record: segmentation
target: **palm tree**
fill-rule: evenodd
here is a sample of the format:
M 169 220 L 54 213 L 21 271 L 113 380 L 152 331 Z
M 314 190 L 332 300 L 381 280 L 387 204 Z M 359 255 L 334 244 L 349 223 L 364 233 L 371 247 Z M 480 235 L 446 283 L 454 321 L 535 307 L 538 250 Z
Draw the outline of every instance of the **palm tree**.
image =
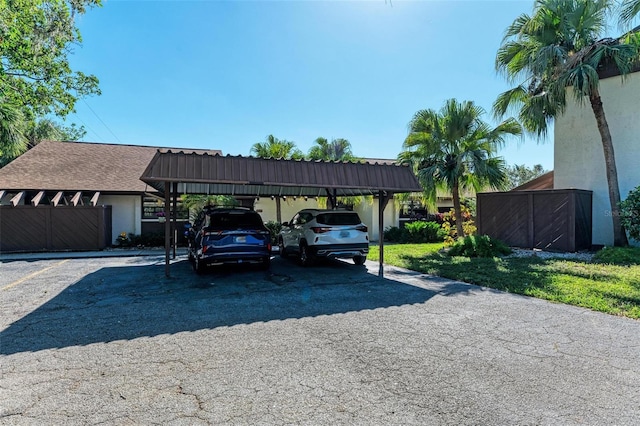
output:
M 27 140 L 24 135 L 26 123 L 23 115 L 19 108 L 12 104 L 6 103 L 0 97 L 0 168 L 27 150 Z
M 459 237 L 464 236 L 460 197 L 461 190 L 469 189 L 480 190 L 487 187 L 502 189 L 507 182 L 506 167 L 503 158 L 495 156 L 496 151 L 505 141 L 507 135 L 521 135 L 522 131 L 521 125 L 511 117 L 493 128 L 481 120 L 484 110 L 470 101 L 459 102 L 450 98 L 439 111 L 429 109 L 418 111 L 409 124 L 409 134 L 404 142 L 404 151 L 399 154 L 399 161 L 412 165 L 424 189 L 426 198 L 435 203 L 437 189 L 443 189 L 452 194 L 453 199 L 457 233 Z
M 264 143 L 255 143 L 251 149 L 251 153 L 260 158 L 292 159 L 299 160 L 304 158 L 304 154 L 296 146 L 295 142 L 284 140 L 279 140 L 272 135 L 268 135 Z M 278 222 L 282 222 L 281 198 L 276 197 L 276 218 Z
M 260 158 L 303 159 L 304 155 L 296 146 L 295 142 L 277 139 L 272 135 L 268 135 L 264 143 L 255 143 L 251 148 L 250 153 Z
M 355 161 L 357 160 L 352 153 L 350 141 L 342 138 L 332 139 L 330 143 L 326 138 L 318 137 L 314 142 L 316 146 L 312 146 L 308 153 L 307 158 L 311 160 L 336 161 Z
M 613 3 L 609 0 L 537 0 L 532 16 L 524 14 L 517 18 L 507 30 L 496 59 L 496 69 L 507 76 L 510 82 L 521 81 L 518 86 L 500 95 L 494 104 L 494 110 L 497 116 L 502 116 L 511 108 L 519 109 L 519 117 L 526 130 L 541 136 L 546 133 L 548 124 L 565 110 L 567 93 L 571 93 L 579 103 L 588 100 L 594 113 L 603 147 L 614 231 L 614 246 L 627 245 L 627 239 L 619 217 L 620 193 L 613 144 L 599 91 L 599 81 L 598 70 L 604 67 L 613 67 L 623 76 L 631 71 L 633 65 L 638 56 L 638 47 L 622 42 L 618 39 L 601 37 Z
M 628 24 L 636 18 L 640 13 L 640 0 L 624 0 L 621 5 L 621 10 L 619 19 L 622 24 Z

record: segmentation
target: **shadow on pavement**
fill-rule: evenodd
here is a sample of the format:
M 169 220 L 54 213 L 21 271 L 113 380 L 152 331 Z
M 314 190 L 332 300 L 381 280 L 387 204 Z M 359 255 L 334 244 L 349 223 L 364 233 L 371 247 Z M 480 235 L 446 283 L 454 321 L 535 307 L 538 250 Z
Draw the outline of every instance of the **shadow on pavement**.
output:
M 340 262 L 333 262 L 305 269 L 292 262 L 275 258 L 270 271 L 227 269 L 214 270 L 201 276 L 196 275 L 187 261 L 178 262 L 172 265 L 172 279 L 164 278 L 164 265 L 132 264 L 121 267 L 102 268 L 66 288 L 59 294 L 16 322 L 0 333 L 0 353 L 6 355 L 22 352 L 131 339 L 242 324 L 309 317 L 423 303 L 434 296 L 435 292 L 388 279 L 381 279 L 367 272 L 366 268 Z M 451 283 L 451 288 L 444 287 L 440 293 L 465 292 L 467 288 Z

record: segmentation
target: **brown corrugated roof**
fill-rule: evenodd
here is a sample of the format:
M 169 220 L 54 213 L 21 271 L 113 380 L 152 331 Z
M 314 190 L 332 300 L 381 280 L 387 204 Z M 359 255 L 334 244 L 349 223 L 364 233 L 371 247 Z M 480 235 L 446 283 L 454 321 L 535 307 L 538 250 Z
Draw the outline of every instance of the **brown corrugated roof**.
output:
M 127 192 L 144 192 L 151 189 L 139 178 L 160 147 L 78 142 L 43 141 L 30 150 L 7 165 L 0 169 L 0 190 L 53 190 L 76 191 Z M 221 151 L 190 150 L 199 153 L 210 152 L 212 155 Z
M 542 175 L 511 190 L 512 191 L 537 190 L 545 190 L 554 188 L 554 175 L 553 170 Z
M 295 196 L 326 196 L 325 188 L 335 189 L 338 196 L 362 195 L 375 194 L 380 190 L 392 193 L 423 191 L 412 171 L 408 166 L 381 164 L 271 159 L 265 159 L 250 157 L 213 155 L 168 151 L 157 152 L 140 179 L 162 192 L 165 182 L 179 182 L 178 193 L 188 193 L 268 196 L 272 195 Z

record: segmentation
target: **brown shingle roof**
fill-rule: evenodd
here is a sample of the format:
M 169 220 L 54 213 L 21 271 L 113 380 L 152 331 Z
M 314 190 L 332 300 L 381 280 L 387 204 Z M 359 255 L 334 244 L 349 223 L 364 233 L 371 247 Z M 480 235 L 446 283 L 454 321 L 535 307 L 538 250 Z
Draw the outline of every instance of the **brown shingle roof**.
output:
M 43 141 L 33 148 L 4 167 L 0 169 L 0 190 L 49 190 L 80 191 L 122 192 L 138 192 L 153 191 L 139 178 L 160 147 L 78 142 Z M 207 152 L 213 154 L 222 152 L 215 150 L 185 150 L 200 153 Z
M 326 189 L 336 190 L 336 195 L 343 196 L 376 194 L 380 190 L 393 193 L 414 192 L 422 190 L 413 172 L 408 166 L 362 163 L 272 159 L 236 156 L 206 155 L 168 151 L 159 151 L 140 178 L 163 193 L 165 182 L 178 182 L 178 192 L 209 194 L 249 195 L 326 196 Z

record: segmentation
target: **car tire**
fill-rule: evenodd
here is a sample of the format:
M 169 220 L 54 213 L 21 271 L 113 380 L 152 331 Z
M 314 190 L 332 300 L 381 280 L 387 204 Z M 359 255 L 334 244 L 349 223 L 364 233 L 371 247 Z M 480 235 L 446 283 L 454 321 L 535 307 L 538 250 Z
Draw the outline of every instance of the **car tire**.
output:
M 304 242 L 300 244 L 299 257 L 299 262 L 302 266 L 306 267 L 307 266 L 311 266 L 313 263 L 313 259 L 309 252 L 308 245 Z
M 281 237 L 278 241 L 279 252 L 279 256 L 283 258 L 288 258 L 289 256 L 284 245 L 283 239 Z
M 197 256 L 194 257 L 193 267 L 194 271 L 199 275 L 204 273 L 206 265 L 203 264 Z
M 267 258 L 264 258 L 262 263 L 260 265 L 260 269 L 266 271 L 270 269 L 270 265 L 271 261 L 270 257 L 265 257 Z
M 366 260 L 366 256 L 355 256 L 354 255 L 353 260 L 355 264 L 360 266 L 365 264 Z

